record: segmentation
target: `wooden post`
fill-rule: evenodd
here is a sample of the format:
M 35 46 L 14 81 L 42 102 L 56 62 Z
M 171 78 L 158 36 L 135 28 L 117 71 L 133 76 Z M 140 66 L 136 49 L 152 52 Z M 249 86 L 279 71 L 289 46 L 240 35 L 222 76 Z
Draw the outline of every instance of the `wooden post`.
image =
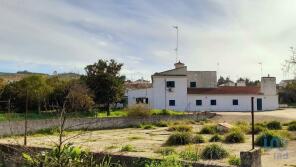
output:
M 254 97 L 251 97 L 251 109 L 252 113 L 251 111 L 252 119 L 252 149 L 256 148 L 255 147 L 254 140 Z

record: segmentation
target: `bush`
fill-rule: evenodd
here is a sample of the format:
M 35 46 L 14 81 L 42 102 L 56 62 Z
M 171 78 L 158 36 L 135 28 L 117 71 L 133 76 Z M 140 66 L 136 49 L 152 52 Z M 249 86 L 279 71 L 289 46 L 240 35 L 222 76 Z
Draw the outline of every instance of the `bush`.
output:
M 176 152 L 175 148 L 171 147 L 161 147 L 161 148 L 154 152 L 159 153 L 160 153 L 160 154 L 165 156 L 175 154 Z
M 218 142 L 223 141 L 223 137 L 220 135 L 216 134 L 212 136 L 209 140 L 209 142 Z
M 172 131 L 187 132 L 191 132 L 193 128 L 191 127 L 193 126 L 187 125 L 174 125 L 172 126 L 167 130 Z
M 217 131 L 217 126 L 215 125 L 207 125 L 203 126 L 200 132 L 200 134 L 213 134 L 217 133 L 218 129 Z
M 181 167 L 185 166 L 177 159 L 179 158 L 173 155 L 169 155 L 171 156 L 166 157 L 161 161 L 153 161 L 149 163 L 147 163 L 146 162 L 145 167 Z
M 288 130 L 291 131 L 296 131 L 296 121 L 293 121 L 289 123 L 288 126 Z
M 148 124 L 142 124 L 141 123 L 140 128 L 145 129 L 154 129 L 156 127 L 154 125 Z
M 187 147 L 187 148 L 179 153 L 179 157 L 184 160 L 191 161 L 198 161 L 200 158 L 199 152 L 198 150 L 191 147 Z
M 255 143 L 256 145 L 264 147 L 282 147 L 284 146 L 286 142 L 284 138 L 275 132 L 269 131 L 265 131 L 261 133 L 257 136 Z
M 127 108 L 126 110 L 127 112 L 127 116 L 130 117 L 148 117 L 152 115 L 150 114 L 152 114 L 150 109 L 149 109 L 147 105 L 142 104 L 138 104 Z
M 250 127 L 249 123 L 248 123 L 244 121 L 238 121 L 237 123 L 236 121 L 235 128 L 235 129 L 239 129 L 241 131 L 245 133 L 248 133 L 250 128 Z
M 245 136 L 241 131 L 235 130 L 237 131 L 233 131 L 226 135 L 225 140 L 226 143 L 241 143 L 245 142 Z
M 214 160 L 226 158 L 229 154 L 223 147 L 217 144 L 213 144 L 206 146 L 202 151 L 201 156 L 203 159 L 210 160 Z
M 241 161 L 239 157 L 234 156 L 230 156 L 228 160 L 229 165 L 238 166 L 242 165 L 241 164 Z
M 158 127 L 168 127 L 169 123 L 165 121 L 161 121 L 154 124 L 154 125 Z
M 198 134 L 194 136 L 192 140 L 194 144 L 195 143 L 205 143 L 206 142 L 203 136 Z
M 191 133 L 187 132 L 175 132 L 171 134 L 168 139 L 166 143 L 166 144 L 171 145 L 185 145 L 191 143 L 192 139 L 192 137 Z
M 254 129 L 254 134 L 258 134 L 262 132 L 267 130 L 267 128 L 261 125 L 255 124 Z M 252 128 L 250 128 L 249 133 L 250 134 L 252 134 Z
M 129 144 L 122 146 L 121 150 L 119 151 L 124 152 L 135 152 L 136 151 L 134 146 L 133 146 Z
M 269 130 L 278 130 L 282 129 L 282 126 L 280 122 L 278 121 L 270 121 L 272 122 L 268 122 L 267 125 L 266 125 Z

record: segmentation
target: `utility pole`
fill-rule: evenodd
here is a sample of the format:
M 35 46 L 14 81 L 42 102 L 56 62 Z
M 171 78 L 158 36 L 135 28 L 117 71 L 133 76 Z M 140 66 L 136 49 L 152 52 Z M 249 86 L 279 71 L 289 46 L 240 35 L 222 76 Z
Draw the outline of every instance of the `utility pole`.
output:
M 179 30 L 178 26 L 174 26 L 174 27 L 176 30 L 176 38 L 177 36 L 176 41 L 176 46 L 175 50 L 176 54 L 176 63 L 177 63 L 179 58 L 178 55 L 179 39 Z
M 252 123 L 252 149 L 256 148 L 255 147 L 254 140 L 254 97 L 251 97 L 251 109 Z
M 26 99 L 25 114 L 25 127 L 24 140 L 24 144 L 26 147 L 27 143 L 27 120 L 28 106 L 28 88 L 26 91 Z

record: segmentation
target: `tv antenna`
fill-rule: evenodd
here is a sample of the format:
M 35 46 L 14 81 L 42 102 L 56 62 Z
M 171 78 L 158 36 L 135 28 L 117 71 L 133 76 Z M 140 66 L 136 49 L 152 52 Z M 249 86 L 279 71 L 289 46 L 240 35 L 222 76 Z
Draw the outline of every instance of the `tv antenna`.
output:
M 176 38 L 177 36 L 176 41 L 176 46 L 175 50 L 176 54 L 176 61 L 177 63 L 179 58 L 178 55 L 178 49 L 179 45 L 178 47 L 179 43 L 179 30 L 178 26 L 174 26 L 172 27 L 176 29 Z
M 263 77 L 263 63 L 261 62 L 257 63 L 260 65 L 261 71 L 261 77 Z

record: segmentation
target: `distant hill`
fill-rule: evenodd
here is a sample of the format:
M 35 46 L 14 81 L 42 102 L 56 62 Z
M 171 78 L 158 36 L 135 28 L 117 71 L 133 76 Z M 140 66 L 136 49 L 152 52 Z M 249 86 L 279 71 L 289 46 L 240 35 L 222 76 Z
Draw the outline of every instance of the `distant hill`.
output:
M 65 80 L 72 79 L 76 79 L 80 78 L 81 75 L 80 74 L 72 73 L 64 73 L 53 75 L 46 74 L 42 73 L 31 72 L 27 71 L 19 71 L 15 73 L 0 72 L 0 78 L 3 78 L 5 82 L 11 82 L 20 80 L 24 78 L 25 77 L 32 75 L 42 75 L 51 77 L 56 76 L 58 76 L 62 78 L 63 79 L 67 79 Z

